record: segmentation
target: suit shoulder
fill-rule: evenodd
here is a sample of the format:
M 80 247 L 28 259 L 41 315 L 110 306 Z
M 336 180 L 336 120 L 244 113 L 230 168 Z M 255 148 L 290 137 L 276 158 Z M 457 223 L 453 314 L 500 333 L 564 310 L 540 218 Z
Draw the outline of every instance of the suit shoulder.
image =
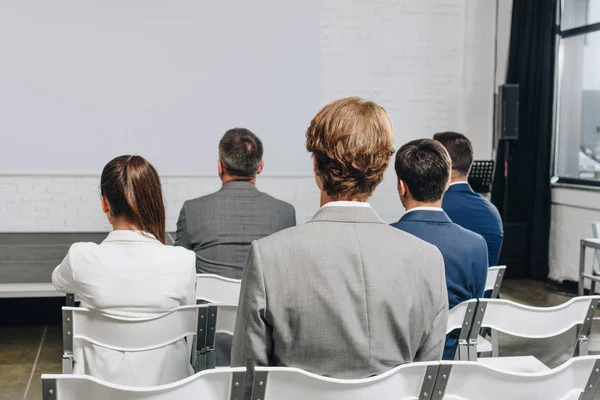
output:
M 453 229 L 462 241 L 467 241 L 471 243 L 476 246 L 481 244 L 485 244 L 485 240 L 483 236 L 473 231 L 467 229 L 455 223 L 451 223 Z
M 261 194 L 265 200 L 270 202 L 275 205 L 279 206 L 281 208 L 289 210 L 294 210 L 295 212 L 295 209 L 293 205 L 289 203 L 274 197 L 271 195 L 267 193 L 263 192 L 261 192 Z

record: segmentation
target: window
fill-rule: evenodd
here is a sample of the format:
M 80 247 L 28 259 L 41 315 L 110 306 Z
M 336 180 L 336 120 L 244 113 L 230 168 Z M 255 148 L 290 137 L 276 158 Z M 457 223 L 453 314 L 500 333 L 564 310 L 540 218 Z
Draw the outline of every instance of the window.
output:
M 558 58 L 557 62 L 558 72 L 557 107 L 556 129 L 557 129 L 554 171 L 560 182 L 595 185 L 600 187 L 600 0 L 563 0 Z

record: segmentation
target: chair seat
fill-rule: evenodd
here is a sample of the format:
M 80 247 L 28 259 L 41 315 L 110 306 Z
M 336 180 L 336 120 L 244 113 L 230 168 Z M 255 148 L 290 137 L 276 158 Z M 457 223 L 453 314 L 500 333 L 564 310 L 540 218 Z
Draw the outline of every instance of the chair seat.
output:
M 478 334 L 477 343 L 477 353 L 493 352 L 492 351 L 492 346 L 491 342 L 486 339 L 482 336 Z
M 511 357 L 498 357 L 478 358 L 477 362 L 496 369 L 514 372 L 531 373 L 548 371 L 551 369 L 534 356 L 515 356 Z

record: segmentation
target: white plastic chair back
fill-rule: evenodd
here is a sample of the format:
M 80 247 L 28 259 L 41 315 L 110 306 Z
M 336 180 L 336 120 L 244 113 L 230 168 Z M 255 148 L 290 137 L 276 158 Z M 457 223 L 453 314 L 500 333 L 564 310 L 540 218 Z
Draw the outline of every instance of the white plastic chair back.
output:
M 597 275 L 600 275 L 600 250 L 596 250 L 594 256 L 593 268 L 593 273 Z M 596 222 L 592 223 L 592 230 L 593 238 L 597 238 L 596 239 L 600 238 L 600 222 Z
M 496 298 L 499 292 L 506 268 L 506 266 L 493 266 L 488 268 L 486 282 L 485 287 L 485 291 L 492 291 L 491 298 Z
M 224 305 L 218 304 L 217 307 L 218 311 L 216 323 L 216 333 L 225 333 L 233 336 L 237 314 L 237 305 L 233 306 L 229 305 Z
M 581 296 L 576 297 L 561 305 L 553 307 L 535 307 L 519 304 L 511 301 L 499 299 L 480 299 L 473 324 L 476 328 L 487 327 L 511 335 L 525 338 L 538 339 L 549 338 L 557 336 L 578 325 L 579 327 L 574 355 L 588 355 L 588 339 L 594 315 L 600 300 L 600 296 Z M 469 342 L 476 342 L 476 334 L 479 329 L 472 329 L 469 338 Z M 477 359 L 472 356 L 471 360 Z M 498 355 L 496 350 L 494 355 Z
M 237 306 L 238 304 L 241 286 L 241 280 L 232 279 L 212 274 L 197 274 L 196 283 L 196 296 L 197 300 L 203 300 L 209 303 L 216 303 L 226 305 Z
M 553 400 L 591 400 L 596 389 L 600 375 L 597 371 L 600 367 L 599 356 L 573 358 L 557 368 L 541 373 L 522 373 L 498 370 L 475 362 L 442 362 L 439 370 L 432 400 L 482 400 L 534 399 Z M 443 397 L 437 397 L 439 391 L 444 392 Z M 444 374 L 448 379 L 443 379 Z
M 179 399 L 228 400 L 232 399 L 242 400 L 245 368 L 223 368 L 223 369 L 203 371 L 192 376 L 174 383 L 160 386 L 139 388 L 122 386 L 104 382 L 94 377 L 83 375 L 42 375 L 43 400 L 141 400 L 166 400 Z
M 198 309 L 206 306 L 192 305 L 188 306 L 182 306 L 167 313 L 147 318 L 127 318 L 110 316 L 83 308 L 73 307 L 63 307 L 63 318 L 71 317 L 71 321 L 65 321 L 65 326 L 71 325 L 70 335 L 67 330 L 67 336 L 72 336 L 75 339 L 81 339 L 99 346 L 119 351 L 126 351 L 130 352 L 150 350 L 168 345 L 188 336 L 196 334 L 198 315 Z
M 108 316 L 99 312 L 77 307 L 62 307 L 63 329 L 63 373 L 71 373 L 73 369 L 73 355 L 82 340 L 111 350 L 132 352 L 156 349 L 178 341 L 188 336 L 197 336 L 199 309 L 207 309 L 209 305 L 191 305 L 180 307 L 166 313 L 146 318 L 131 318 Z M 190 354 L 190 360 L 194 359 L 195 349 L 193 349 L 194 354 Z
M 252 400 L 350 400 L 369 399 L 386 400 L 417 399 L 430 399 L 432 389 L 440 362 L 430 362 L 428 363 L 414 363 L 402 365 L 380 375 L 363 379 L 349 380 L 324 377 L 294 368 L 262 367 L 256 367 L 252 396 Z
M 533 307 L 501 299 L 480 299 L 475 324 L 482 327 L 488 327 L 512 335 L 527 338 L 548 338 L 556 336 L 567 331 L 571 328 L 586 322 L 590 323 L 600 296 L 583 296 L 573 298 L 566 303 L 553 307 Z M 483 319 L 478 318 L 483 312 Z
M 477 303 L 477 299 L 472 299 L 461 303 L 449 310 L 447 326 L 446 333 L 447 334 L 454 330 L 459 329 L 466 329 L 468 334 L 474 314 Z

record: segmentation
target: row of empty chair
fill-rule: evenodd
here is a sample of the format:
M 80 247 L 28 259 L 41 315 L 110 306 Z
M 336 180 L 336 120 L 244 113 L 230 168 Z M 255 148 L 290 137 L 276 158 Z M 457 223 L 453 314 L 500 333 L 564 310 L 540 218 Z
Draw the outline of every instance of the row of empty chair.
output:
M 450 311 L 449 315 L 447 333 L 460 328 L 459 341 L 456 358 L 462 360 L 479 361 L 506 369 L 519 368 L 523 371 L 546 371 L 548 367 L 529 356 L 519 359 L 514 357 L 508 358 L 499 357 L 483 358 L 478 358 L 478 337 L 482 328 L 490 328 L 507 334 L 524 338 L 538 339 L 554 337 L 568 331 L 572 328 L 577 327 L 577 335 L 574 355 L 588 355 L 588 339 L 594 315 L 600 301 L 600 296 L 580 296 L 556 307 L 533 307 L 499 299 L 475 299 L 459 304 Z
M 453 399 L 470 400 L 542 399 L 547 400 L 592 400 L 600 379 L 600 356 L 574 357 L 561 366 L 541 373 L 523 373 L 499 370 L 476 362 L 447 361 L 404 364 L 380 375 L 364 379 L 348 380 L 323 377 L 295 368 L 267 367 L 257 367 L 253 383 L 252 400 L 350 400 L 367 399 L 390 400 L 410 399 L 429 400 Z M 245 368 L 224 368 L 204 371 L 176 383 L 148 388 L 132 388 L 106 383 L 92 377 L 80 375 L 42 375 L 44 400 L 143 400 L 164 400 L 200 398 L 204 400 L 242 400 Z

